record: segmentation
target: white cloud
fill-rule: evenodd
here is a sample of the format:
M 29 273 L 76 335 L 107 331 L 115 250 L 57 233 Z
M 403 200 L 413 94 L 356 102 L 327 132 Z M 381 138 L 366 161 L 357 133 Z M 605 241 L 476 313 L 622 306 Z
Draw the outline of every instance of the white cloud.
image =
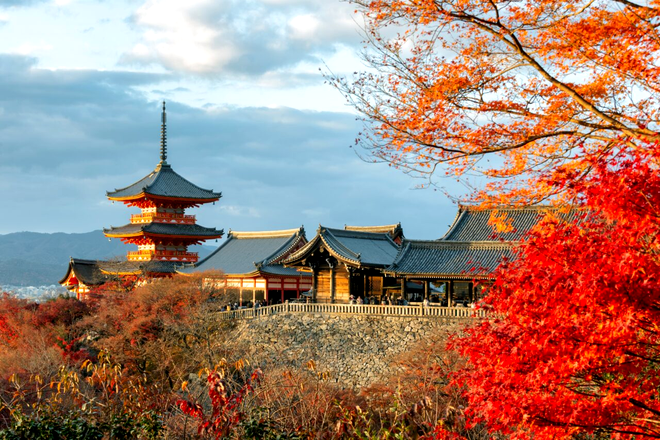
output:
M 360 40 L 350 5 L 330 0 L 229 0 L 221 2 L 214 0 L 148 0 L 132 15 L 133 22 L 142 32 L 141 39 L 121 59 L 121 63 L 159 64 L 172 71 L 204 75 L 260 76 L 266 73 L 293 66 L 301 62 L 314 60 L 320 65 L 319 56 L 329 56 L 337 51 L 339 46 L 359 44 Z
M 53 45 L 43 42 L 37 43 L 25 43 L 14 49 L 12 52 L 17 54 L 24 55 L 33 55 L 45 51 L 49 51 L 53 49 Z

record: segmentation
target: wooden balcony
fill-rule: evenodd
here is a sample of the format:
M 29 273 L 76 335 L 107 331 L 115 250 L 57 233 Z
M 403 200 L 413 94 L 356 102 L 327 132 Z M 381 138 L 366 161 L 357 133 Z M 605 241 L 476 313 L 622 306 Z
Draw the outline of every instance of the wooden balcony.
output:
M 149 213 L 133 214 L 130 221 L 134 224 L 151 223 L 184 224 L 195 224 L 196 220 L 194 215 L 179 214 L 173 213 L 151 212 Z
M 193 252 L 175 251 L 160 251 L 145 250 L 141 251 L 129 251 L 126 258 L 130 261 L 164 261 L 187 262 L 197 262 L 199 258 L 198 253 Z

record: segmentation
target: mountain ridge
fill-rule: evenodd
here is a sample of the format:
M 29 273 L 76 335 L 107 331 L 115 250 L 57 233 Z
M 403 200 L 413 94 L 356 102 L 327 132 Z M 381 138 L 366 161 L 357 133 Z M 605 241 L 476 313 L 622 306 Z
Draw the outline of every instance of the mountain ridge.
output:
M 71 257 L 92 260 L 125 257 L 127 251 L 136 249 L 135 245 L 127 245 L 118 240 L 108 240 L 100 229 L 91 232 L 81 233 L 44 233 L 25 231 L 6 234 L 0 234 L 0 285 L 29 286 L 38 286 L 56 284 L 64 276 Z M 198 252 L 200 259 L 211 253 L 216 246 L 199 245 L 188 248 L 193 252 Z

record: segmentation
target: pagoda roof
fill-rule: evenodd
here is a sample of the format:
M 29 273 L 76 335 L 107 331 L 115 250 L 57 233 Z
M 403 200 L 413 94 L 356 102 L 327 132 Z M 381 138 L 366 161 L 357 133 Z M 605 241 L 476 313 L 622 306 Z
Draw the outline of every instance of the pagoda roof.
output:
M 403 230 L 400 222 L 396 224 L 387 225 L 371 226 L 357 226 L 345 225 L 344 228 L 345 230 L 354 231 L 368 232 L 381 233 L 388 233 L 393 240 L 404 237 Z
M 150 222 L 152 223 L 132 223 L 118 227 L 113 227 L 103 230 L 104 234 L 109 237 L 132 237 L 144 235 L 187 237 L 204 239 L 219 238 L 223 235 L 224 231 L 213 228 L 208 228 L 195 224 L 171 224 Z
M 572 208 L 567 211 L 565 209 L 551 206 L 540 206 L 514 207 L 506 206 L 487 209 L 466 205 L 459 205 L 459 210 L 449 230 L 440 240 L 447 241 L 520 241 L 528 234 L 530 230 L 540 222 L 546 215 L 551 213 L 568 221 L 577 221 L 579 216 L 579 209 Z M 505 228 L 494 223 L 498 221 L 506 225 Z
M 194 264 L 179 267 L 177 272 L 185 274 L 213 270 L 219 270 L 230 276 L 253 276 L 261 273 L 285 276 L 310 276 L 291 268 L 286 268 L 281 265 L 281 261 L 285 258 L 295 249 L 306 243 L 305 231 L 302 227 L 298 229 L 246 232 L 230 231 L 225 242 L 206 258 Z
M 174 171 L 169 164 L 162 162 L 151 173 L 138 181 L 126 187 L 107 192 L 107 197 L 112 200 L 130 200 L 143 197 L 166 198 L 171 198 L 197 201 L 201 203 L 206 203 L 216 201 L 222 196 L 220 192 L 214 192 L 211 190 L 203 189 L 184 178 Z
M 390 265 L 399 251 L 399 247 L 393 240 L 389 233 L 382 233 L 330 228 L 320 226 L 315 237 L 302 248 L 294 253 L 284 262 L 287 266 L 304 265 L 303 260 L 320 247 L 324 247 L 332 255 L 340 261 L 358 267 L 386 267 Z
M 402 244 L 401 249 L 391 265 L 382 271 L 388 275 L 415 278 L 454 278 L 458 279 L 491 278 L 494 271 L 504 260 L 511 260 L 515 258 L 514 245 L 510 243 L 492 242 L 468 242 L 428 240 L 405 240 Z

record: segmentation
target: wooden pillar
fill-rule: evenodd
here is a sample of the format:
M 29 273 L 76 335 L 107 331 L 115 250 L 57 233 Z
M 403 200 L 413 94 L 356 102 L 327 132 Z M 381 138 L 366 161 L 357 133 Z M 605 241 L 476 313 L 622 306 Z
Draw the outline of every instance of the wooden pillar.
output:
M 469 293 L 470 303 L 474 303 L 475 302 L 474 295 L 474 283 L 472 282 L 470 282 L 468 287 L 469 289 Z
M 406 280 L 405 278 L 401 278 L 401 300 L 406 299 L 407 294 L 406 291 Z
M 424 283 L 424 299 L 429 300 L 430 282 L 427 280 L 425 280 Z
M 313 276 L 312 281 L 312 302 L 316 302 L 317 297 L 318 279 L 318 271 L 315 266 L 312 269 Z
M 267 278 L 265 278 L 265 282 L 264 301 L 267 306 L 269 304 L 268 283 L 269 279 Z
M 256 303 L 256 293 L 257 283 L 257 279 L 256 276 L 253 280 L 252 297 L 252 302 L 253 308 Z
M 365 300 L 368 296 L 369 290 L 369 277 L 368 275 L 364 275 L 363 278 L 363 297 Z
M 244 279 L 242 278 L 240 279 L 239 290 L 239 306 L 242 306 L 243 298 L 243 285 Z
M 335 302 L 335 269 L 333 265 L 331 265 L 330 268 L 330 302 L 333 303 Z
M 454 284 L 453 280 L 449 280 L 447 284 L 447 288 L 448 306 L 450 307 L 452 306 L 453 298 L 453 294 Z

